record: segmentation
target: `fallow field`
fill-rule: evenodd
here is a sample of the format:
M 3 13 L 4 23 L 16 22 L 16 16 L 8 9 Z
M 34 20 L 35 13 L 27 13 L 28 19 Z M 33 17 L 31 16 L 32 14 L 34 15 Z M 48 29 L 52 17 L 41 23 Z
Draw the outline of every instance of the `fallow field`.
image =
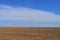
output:
M 35 28 L 29 27 L 31 28 L 27 27 L 0 27 L 0 40 L 60 40 L 60 28 Z

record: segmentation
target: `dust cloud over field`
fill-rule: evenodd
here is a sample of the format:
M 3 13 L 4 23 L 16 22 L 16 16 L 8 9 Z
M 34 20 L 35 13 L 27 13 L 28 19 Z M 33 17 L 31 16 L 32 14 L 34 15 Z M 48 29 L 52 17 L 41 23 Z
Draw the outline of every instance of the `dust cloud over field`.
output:
M 17 27 L 6 27 L 2 28 L 1 26 L 0 31 L 0 40 L 60 40 L 60 28 L 29 28 Z

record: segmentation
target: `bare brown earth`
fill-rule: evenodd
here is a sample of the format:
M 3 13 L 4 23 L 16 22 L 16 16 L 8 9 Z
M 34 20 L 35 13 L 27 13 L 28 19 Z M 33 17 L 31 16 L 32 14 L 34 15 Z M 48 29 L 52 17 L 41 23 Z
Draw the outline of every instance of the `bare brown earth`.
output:
M 2 28 L 1 26 L 0 31 L 0 40 L 60 40 L 60 28 L 25 28 L 19 27 L 21 28 L 17 27 L 12 27 L 8 28 L 10 27 L 6 27 Z

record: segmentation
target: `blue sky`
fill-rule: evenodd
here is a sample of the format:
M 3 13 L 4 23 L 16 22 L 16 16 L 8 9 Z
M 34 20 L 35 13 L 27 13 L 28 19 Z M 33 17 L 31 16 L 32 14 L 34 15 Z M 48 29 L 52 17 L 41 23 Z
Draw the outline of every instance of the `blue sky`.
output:
M 60 16 L 60 0 L 0 0 L 0 26 L 32 26 L 30 25 L 34 26 L 45 27 L 60 27 L 60 18 L 59 20 Z

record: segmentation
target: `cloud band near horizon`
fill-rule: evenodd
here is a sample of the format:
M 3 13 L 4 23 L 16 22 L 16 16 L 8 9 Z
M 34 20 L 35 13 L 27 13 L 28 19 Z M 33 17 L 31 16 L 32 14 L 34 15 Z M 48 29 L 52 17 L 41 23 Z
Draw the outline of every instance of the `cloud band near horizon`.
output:
M 47 23 L 45 22 L 50 23 L 50 22 L 53 23 L 60 23 L 60 15 L 55 15 L 55 13 L 42 10 L 38 10 L 30 8 L 20 7 L 14 7 L 6 5 L 0 5 L 0 20 L 6 20 L 17 21 L 22 20 L 35 22 L 43 22 Z

